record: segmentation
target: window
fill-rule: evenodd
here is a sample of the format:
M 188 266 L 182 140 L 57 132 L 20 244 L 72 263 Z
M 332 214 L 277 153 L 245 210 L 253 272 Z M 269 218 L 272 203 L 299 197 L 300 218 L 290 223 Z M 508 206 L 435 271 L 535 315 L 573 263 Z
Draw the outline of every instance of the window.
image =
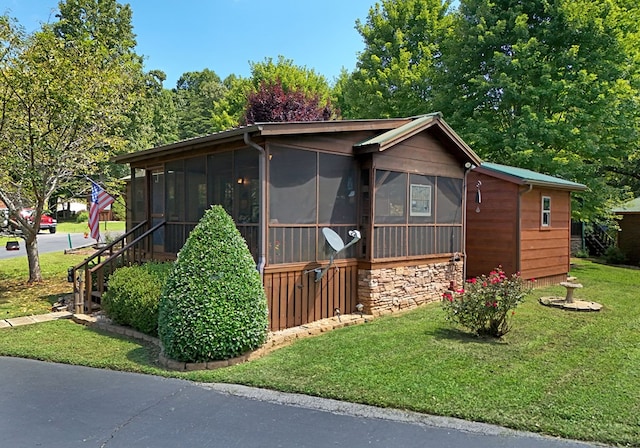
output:
M 542 204 L 541 227 L 549 227 L 551 222 L 550 218 L 551 212 L 551 198 L 548 196 L 542 196 Z
M 317 153 L 312 151 L 301 150 L 272 146 L 270 150 L 269 193 L 269 218 L 270 224 L 314 224 L 316 220 L 316 179 L 317 169 L 316 165 Z
M 410 187 L 410 202 L 411 206 L 410 211 L 410 216 L 431 216 L 432 205 L 431 202 L 431 193 L 432 189 L 431 185 L 411 184 Z
M 398 224 L 406 222 L 407 174 L 396 172 L 380 170 L 376 170 L 376 185 L 375 208 L 375 222 L 379 224 Z

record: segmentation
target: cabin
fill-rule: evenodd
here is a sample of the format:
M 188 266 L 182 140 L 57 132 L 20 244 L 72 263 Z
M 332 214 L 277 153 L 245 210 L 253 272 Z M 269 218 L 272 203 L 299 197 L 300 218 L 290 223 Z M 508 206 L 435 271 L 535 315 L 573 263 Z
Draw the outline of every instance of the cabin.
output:
M 640 265 L 640 196 L 613 210 L 614 214 L 622 216 L 619 222 L 619 231 L 617 237 L 617 246 L 625 256 L 627 264 Z
M 131 179 L 127 194 L 130 211 L 127 221 L 129 240 L 148 239 L 136 252 L 146 252 L 146 259 L 174 259 L 207 207 L 220 203 L 234 220 L 256 262 L 267 295 L 271 330 L 275 331 L 342 314 L 358 312 L 378 314 L 441 299 L 444 290 L 463 281 L 465 178 L 471 167 L 482 162 L 437 113 L 408 118 L 281 123 L 260 123 L 116 157 L 117 162 L 130 164 Z M 138 243 L 130 242 L 119 253 Z
M 499 265 L 509 274 L 520 272 L 524 279 L 536 278 L 536 284 L 542 286 L 559 283 L 565 280 L 570 267 L 571 241 L 571 191 L 585 191 L 585 185 L 524 169 L 493 163 L 481 163 L 468 174 L 466 238 L 466 277 L 474 277 L 488 273 Z

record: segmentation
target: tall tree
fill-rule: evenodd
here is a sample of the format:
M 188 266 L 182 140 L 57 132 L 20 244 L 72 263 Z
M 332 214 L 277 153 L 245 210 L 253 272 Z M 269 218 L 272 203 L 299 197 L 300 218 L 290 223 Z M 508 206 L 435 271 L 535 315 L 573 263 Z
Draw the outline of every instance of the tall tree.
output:
M 29 265 L 29 282 L 42 280 L 36 238 L 42 213 L 54 191 L 65 186 L 79 175 L 90 173 L 97 163 L 107 160 L 112 153 L 124 144 L 122 136 L 112 130 L 122 128 L 124 116 L 137 92 L 141 71 L 139 59 L 129 54 L 119 55 L 119 49 L 86 34 L 59 34 L 54 31 L 55 27 L 44 26 L 42 30 L 26 36 L 21 28 L 6 17 L 0 17 L 0 198 L 8 205 L 13 219 L 18 223 L 24 235 Z M 24 219 L 17 213 L 23 207 L 35 207 L 35 218 L 32 223 Z
M 221 100 L 226 92 L 226 88 L 217 74 L 213 70 L 205 69 L 198 72 L 186 72 L 180 77 L 174 90 L 178 117 L 179 138 L 184 139 L 204 135 L 213 132 L 212 113 L 215 102 Z
M 433 111 L 433 91 L 435 67 L 440 64 L 441 55 L 440 44 L 450 36 L 452 24 L 449 0 L 382 0 L 370 9 L 366 22 L 356 21 L 356 28 L 364 40 L 365 48 L 359 55 L 355 71 L 348 77 L 344 72 L 336 83 L 338 103 L 345 118 L 383 118 L 414 115 Z
M 514 0 L 461 0 L 455 37 L 445 43 L 437 106 L 468 143 L 487 160 L 516 165 L 586 183 L 591 191 L 581 195 L 581 206 L 574 209 L 585 219 L 605 213 L 611 204 L 610 200 L 619 194 L 606 167 L 619 165 L 629 155 L 628 150 L 636 145 L 638 114 L 637 65 L 631 65 L 624 38 L 637 34 L 637 22 L 621 26 L 620 15 L 637 14 L 616 0 L 597 2 L 586 0 L 538 0 L 525 2 Z

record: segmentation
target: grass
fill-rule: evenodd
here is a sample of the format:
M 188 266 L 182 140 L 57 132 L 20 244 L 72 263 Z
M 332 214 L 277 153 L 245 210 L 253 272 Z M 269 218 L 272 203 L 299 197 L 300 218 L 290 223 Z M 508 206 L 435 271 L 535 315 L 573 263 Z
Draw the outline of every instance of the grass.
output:
M 449 325 L 437 303 L 402 315 L 379 318 L 365 325 L 350 327 L 300 341 L 255 361 L 219 370 L 182 373 L 161 370 L 156 366 L 157 348 L 62 321 L 0 330 L 0 355 L 18 356 L 183 378 L 196 381 L 237 383 L 348 401 L 479 421 L 569 438 L 640 447 L 640 302 L 637 291 L 640 280 L 640 270 L 617 268 L 579 260 L 571 271 L 585 287 L 576 293 L 579 298 L 601 302 L 605 306 L 600 313 L 576 313 L 540 306 L 536 299 L 545 295 L 564 295 L 564 287 L 553 287 L 535 290 L 517 310 L 513 330 L 500 341 L 475 337 Z
M 80 255 L 57 253 L 40 254 L 40 264 L 44 281 L 40 283 L 28 284 L 28 264 L 26 255 L 8 259 L 2 260 L 0 264 L 0 318 L 4 319 L 21 316 L 46 313 L 50 311 L 52 304 L 62 297 L 72 293 L 73 285 L 67 282 L 67 268 L 76 264 L 83 260 L 84 256 Z
M 88 232 L 89 230 L 87 222 L 83 222 L 79 223 L 75 222 L 59 222 L 57 228 L 57 232 L 68 233 L 81 233 Z M 100 232 L 105 233 L 111 231 L 124 231 L 126 223 L 123 221 L 100 221 Z

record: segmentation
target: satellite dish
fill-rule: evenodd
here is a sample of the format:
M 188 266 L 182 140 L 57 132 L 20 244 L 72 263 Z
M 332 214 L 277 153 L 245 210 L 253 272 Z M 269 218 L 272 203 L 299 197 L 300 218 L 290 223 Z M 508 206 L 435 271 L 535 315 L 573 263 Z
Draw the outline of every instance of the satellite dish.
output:
M 344 249 L 345 245 L 341 238 L 336 232 L 329 228 L 327 226 L 321 230 L 326 240 L 330 247 L 337 253 Z
M 351 230 L 347 233 L 354 239 L 345 245 L 341 237 L 336 232 L 329 228 L 326 227 L 321 229 L 326 242 L 332 249 L 329 259 L 329 263 L 324 269 L 318 268 L 306 271 L 305 274 L 309 272 L 315 272 L 316 275 L 315 282 L 319 281 L 333 263 L 335 257 L 339 252 L 344 250 L 354 244 L 361 239 L 361 233 L 357 230 Z

